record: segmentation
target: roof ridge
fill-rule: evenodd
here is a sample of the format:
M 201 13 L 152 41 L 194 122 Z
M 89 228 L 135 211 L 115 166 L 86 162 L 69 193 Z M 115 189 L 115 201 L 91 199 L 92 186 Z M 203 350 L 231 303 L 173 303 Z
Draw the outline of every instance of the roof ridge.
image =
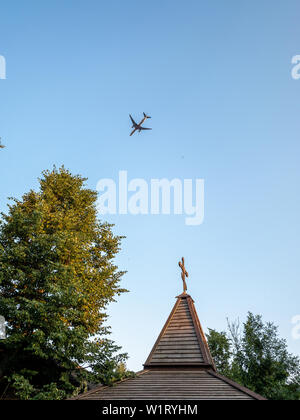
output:
M 205 359 L 206 364 L 211 365 L 214 371 L 216 371 L 216 369 L 214 361 L 211 355 L 209 347 L 203 330 L 197 313 L 195 308 L 193 299 L 190 297 L 186 300 L 188 300 L 188 304 L 190 307 L 195 328 L 198 337 L 198 341 L 201 349 L 203 353 L 204 361 Z
M 232 380 L 214 371 L 208 369 L 207 372 L 207 373 L 216 378 L 217 378 L 230 385 L 242 392 L 248 395 L 257 400 L 263 400 L 267 401 L 267 399 L 243 386 Z

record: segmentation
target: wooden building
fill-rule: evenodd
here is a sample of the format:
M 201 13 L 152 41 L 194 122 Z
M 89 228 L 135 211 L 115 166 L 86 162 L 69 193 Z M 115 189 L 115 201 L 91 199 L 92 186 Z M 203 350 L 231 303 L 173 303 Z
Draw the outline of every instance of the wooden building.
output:
M 196 312 L 193 299 L 186 292 L 185 276 L 187 276 L 183 262 L 182 268 L 183 272 L 184 293 L 177 297 L 177 301 L 156 342 L 149 356 L 144 365 L 144 369 L 136 374 L 136 377 L 119 382 L 111 387 L 98 387 L 75 398 L 82 400 L 264 400 L 264 398 L 222 376 L 217 373 L 206 339 Z

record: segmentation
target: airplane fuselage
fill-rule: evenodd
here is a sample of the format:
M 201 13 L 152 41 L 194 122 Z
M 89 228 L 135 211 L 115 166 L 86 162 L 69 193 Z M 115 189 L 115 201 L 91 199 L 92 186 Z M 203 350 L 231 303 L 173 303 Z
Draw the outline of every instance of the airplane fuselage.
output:
M 135 127 L 137 129 L 141 131 L 140 128 L 141 130 L 141 127 L 143 124 L 147 119 L 147 117 L 143 118 L 141 122 L 135 126 L 134 124 L 133 127 Z

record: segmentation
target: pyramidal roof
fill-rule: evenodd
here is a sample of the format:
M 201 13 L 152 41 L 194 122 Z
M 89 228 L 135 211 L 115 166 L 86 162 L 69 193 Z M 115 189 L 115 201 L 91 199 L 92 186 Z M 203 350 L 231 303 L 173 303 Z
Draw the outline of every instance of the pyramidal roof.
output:
M 144 365 L 145 368 L 178 366 L 195 367 L 208 367 L 215 370 L 215 366 L 209 350 L 208 345 L 199 320 L 195 309 L 194 302 L 190 295 L 184 293 L 178 296 L 172 311 L 159 336 L 147 360 Z
M 261 396 L 217 373 L 208 345 L 194 306 L 194 301 L 187 293 L 186 277 L 188 277 L 184 264 L 184 258 L 179 264 L 182 271 L 182 277 L 184 288 L 184 293 L 177 297 L 177 301 L 156 342 L 144 366 L 144 370 L 137 373 L 135 377 L 118 382 L 113 387 L 101 386 L 74 398 L 82 400 L 265 400 Z
M 177 301 L 152 350 L 144 366 L 144 370 L 137 373 L 135 377 L 118 382 L 112 386 L 100 386 L 74 398 L 80 400 L 181 400 L 265 400 L 261 396 L 217 373 L 203 332 L 191 296 L 184 293 L 177 297 Z

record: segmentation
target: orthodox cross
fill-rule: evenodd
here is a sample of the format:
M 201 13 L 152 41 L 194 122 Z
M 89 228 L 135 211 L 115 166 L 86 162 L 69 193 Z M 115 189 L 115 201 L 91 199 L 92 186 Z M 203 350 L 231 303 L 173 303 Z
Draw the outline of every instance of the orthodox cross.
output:
M 184 294 L 185 293 L 187 292 L 187 290 L 186 277 L 190 276 L 188 274 L 188 273 L 185 268 L 185 261 L 183 257 L 181 262 L 179 262 L 179 267 L 181 268 L 182 272 L 181 271 L 181 276 L 183 283 Z

